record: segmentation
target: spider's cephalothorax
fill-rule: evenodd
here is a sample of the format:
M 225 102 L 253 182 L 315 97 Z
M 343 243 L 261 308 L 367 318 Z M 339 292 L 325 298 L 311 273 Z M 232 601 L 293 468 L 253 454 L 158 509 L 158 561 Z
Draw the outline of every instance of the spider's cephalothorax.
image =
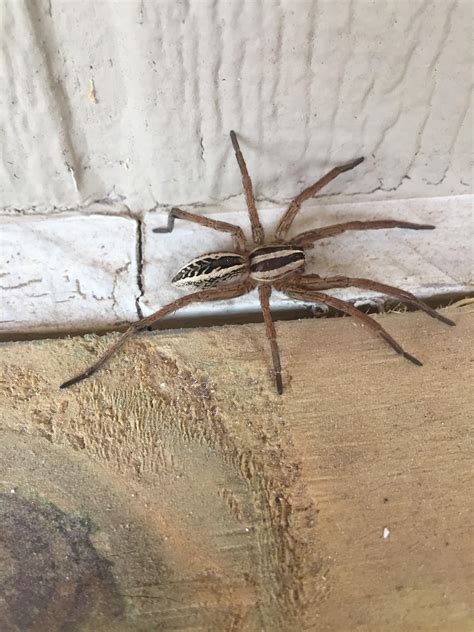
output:
M 253 245 L 248 247 L 241 228 L 223 221 L 210 219 L 176 208 L 170 211 L 167 228 L 157 228 L 154 232 L 172 232 L 176 217 L 219 231 L 230 233 L 235 241 L 236 252 L 217 252 L 203 255 L 192 260 L 175 275 L 171 282 L 177 286 L 192 286 L 203 289 L 182 297 L 133 324 L 98 361 L 82 373 L 62 384 L 60 388 L 65 388 L 92 375 L 134 334 L 153 325 L 162 317 L 194 302 L 229 299 L 246 294 L 257 287 L 271 349 L 277 392 L 283 392 L 280 358 L 275 329 L 270 312 L 269 299 L 273 287 L 293 298 L 305 301 L 322 303 L 355 317 L 378 334 L 398 353 L 416 365 L 421 365 L 420 361 L 405 351 L 382 327 L 379 323 L 357 309 L 352 304 L 321 292 L 330 288 L 353 287 L 380 292 L 413 303 L 431 316 L 449 325 L 455 325 L 452 321 L 438 313 L 412 294 L 398 288 L 367 279 L 338 276 L 322 278 L 315 274 L 304 274 L 305 258 L 305 249 L 312 247 L 317 240 L 334 236 L 349 230 L 404 228 L 418 230 L 430 230 L 435 226 L 395 220 L 352 221 L 303 232 L 287 241 L 289 230 L 303 202 L 312 197 L 339 174 L 354 168 L 362 162 L 363 157 L 334 168 L 314 184 L 302 191 L 291 203 L 278 225 L 275 235 L 276 240 L 265 245 L 263 228 L 259 220 L 252 188 L 252 184 L 235 132 L 230 132 L 231 139 L 240 170 L 252 229 Z
M 249 273 L 251 278 L 258 282 L 269 283 L 283 278 L 293 273 L 304 271 L 305 261 L 305 254 L 303 249 L 299 246 L 284 243 L 282 244 L 270 244 L 266 246 L 260 246 L 251 251 L 249 255 Z

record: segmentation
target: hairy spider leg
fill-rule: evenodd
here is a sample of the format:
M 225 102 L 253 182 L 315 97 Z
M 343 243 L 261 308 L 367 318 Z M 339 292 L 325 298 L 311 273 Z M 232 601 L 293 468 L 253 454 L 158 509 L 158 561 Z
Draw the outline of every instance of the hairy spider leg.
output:
M 340 311 L 348 314 L 358 319 L 381 336 L 395 351 L 417 366 L 422 366 L 422 363 L 415 357 L 404 350 L 379 323 L 360 311 L 351 304 L 345 301 L 293 284 L 280 282 L 274 286 L 289 296 L 298 300 L 323 303 L 328 305 Z
M 266 330 L 266 334 L 271 346 L 272 358 L 274 369 L 275 380 L 278 394 L 283 394 L 283 389 L 280 357 L 277 339 L 276 332 L 271 314 L 269 302 L 272 289 L 270 285 L 266 284 L 262 284 L 258 286 L 260 302 L 264 318 Z
M 388 220 L 351 221 L 315 229 L 301 233 L 293 238 L 292 243 L 305 247 L 310 247 L 315 241 L 341 234 L 347 231 L 357 231 L 383 229 L 399 228 L 417 230 L 433 230 L 435 226 L 427 224 L 420 224 L 396 220 Z
M 238 142 L 236 134 L 234 131 L 230 131 L 231 140 L 239 167 L 241 172 L 243 186 L 248 210 L 251 224 L 253 240 L 255 244 L 259 245 L 264 243 L 264 231 L 260 221 L 256 207 L 251 178 L 248 173 L 247 167 Z
M 229 299 L 244 295 L 253 289 L 256 284 L 252 279 L 248 278 L 244 281 L 236 284 L 223 287 L 203 290 L 182 297 L 158 310 L 149 316 L 142 319 L 131 325 L 127 331 L 92 365 L 85 371 L 62 384 L 59 388 L 64 389 L 93 375 L 114 353 L 120 349 L 131 336 L 146 328 L 155 324 L 159 319 L 168 314 L 176 311 L 192 303 L 198 302 Z
M 351 162 L 340 166 L 335 167 L 315 183 L 302 191 L 291 203 L 281 220 L 275 234 L 278 239 L 283 240 L 287 238 L 288 232 L 303 202 L 312 197 L 320 190 L 339 175 L 344 172 L 351 170 L 363 162 L 365 158 L 361 157 Z
M 430 307 L 423 301 L 419 299 L 413 294 L 402 289 L 368 279 L 362 278 L 355 278 L 342 276 L 338 276 L 322 278 L 317 275 L 310 274 L 298 277 L 298 284 L 313 290 L 323 290 L 337 288 L 354 287 L 374 291 L 405 300 L 417 306 L 430 316 L 450 326 L 455 326 L 454 322 L 448 318 L 440 314 L 435 310 Z
M 182 210 L 174 206 L 171 210 L 168 216 L 168 222 L 166 227 L 153 229 L 153 233 L 171 233 L 174 228 L 175 218 L 185 220 L 218 231 L 232 234 L 238 251 L 241 253 L 245 252 L 246 248 L 244 233 L 240 227 L 223 221 L 212 219 Z

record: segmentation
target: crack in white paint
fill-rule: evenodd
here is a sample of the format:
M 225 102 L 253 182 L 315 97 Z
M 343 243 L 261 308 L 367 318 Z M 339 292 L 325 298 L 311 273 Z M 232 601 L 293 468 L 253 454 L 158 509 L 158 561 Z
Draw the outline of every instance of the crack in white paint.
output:
M 13 290 L 18 289 L 29 286 L 32 284 L 38 283 L 42 282 L 43 278 L 36 278 L 25 282 L 19 283 L 15 285 L 7 286 L 0 285 L 0 289 L 7 290 Z

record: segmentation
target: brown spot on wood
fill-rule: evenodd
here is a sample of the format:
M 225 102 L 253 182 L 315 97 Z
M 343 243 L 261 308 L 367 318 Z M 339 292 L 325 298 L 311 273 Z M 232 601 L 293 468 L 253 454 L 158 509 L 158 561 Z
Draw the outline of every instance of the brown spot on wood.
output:
M 98 555 L 90 539 L 91 524 L 85 518 L 69 516 L 51 504 L 19 497 L 13 493 L 0 493 L 0 592 L 3 598 L 0 602 L 0 621 L 3 630 L 28 630 L 33 632 L 70 629 L 99 612 L 110 621 L 121 613 L 122 605 L 109 564 Z

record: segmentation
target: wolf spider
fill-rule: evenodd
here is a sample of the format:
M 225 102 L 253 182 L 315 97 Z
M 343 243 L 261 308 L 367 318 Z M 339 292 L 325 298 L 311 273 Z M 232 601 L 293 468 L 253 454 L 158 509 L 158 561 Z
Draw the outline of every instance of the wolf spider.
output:
M 412 294 L 401 289 L 367 279 L 338 276 L 323 278 L 316 274 L 304 274 L 305 250 L 313 246 L 316 241 L 352 230 L 401 228 L 417 230 L 432 230 L 435 226 L 395 220 L 351 221 L 306 231 L 288 240 L 288 232 L 303 202 L 310 198 L 340 174 L 353 169 L 365 159 L 361 158 L 334 168 L 315 183 L 304 190 L 294 199 L 280 221 L 273 241 L 265 245 L 264 233 L 257 211 L 250 177 L 235 132 L 231 131 L 230 136 L 240 170 L 252 229 L 253 245 L 248 246 L 241 228 L 223 221 L 214 220 L 176 208 L 170 211 L 167 228 L 156 228 L 153 232 L 172 232 L 176 217 L 219 231 L 232 234 L 236 251 L 211 253 L 195 258 L 181 269 L 171 281 L 178 286 L 189 285 L 203 289 L 180 298 L 133 324 L 106 352 L 101 358 L 84 372 L 62 384 L 60 388 L 66 388 L 92 375 L 132 336 L 142 330 L 155 325 L 160 318 L 192 303 L 233 298 L 244 295 L 257 287 L 268 339 L 271 349 L 277 393 L 283 392 L 280 357 L 275 330 L 271 315 L 269 303 L 272 287 L 295 299 L 325 304 L 339 311 L 353 316 L 378 334 L 398 353 L 416 365 L 421 366 L 421 362 L 402 348 L 381 325 L 349 303 L 321 292 L 332 288 L 353 287 L 371 290 L 402 299 L 414 304 L 429 315 L 449 325 L 455 325 L 452 321 L 438 313 Z M 232 281 L 236 276 L 241 279 Z

